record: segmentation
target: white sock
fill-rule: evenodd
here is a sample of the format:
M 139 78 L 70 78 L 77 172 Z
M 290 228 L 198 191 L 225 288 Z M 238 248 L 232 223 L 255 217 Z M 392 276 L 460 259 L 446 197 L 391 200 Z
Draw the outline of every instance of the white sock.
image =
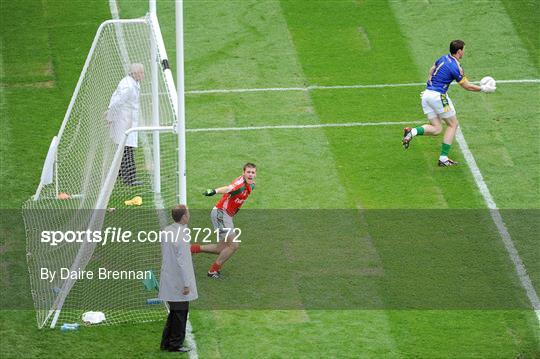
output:
M 413 137 L 417 135 L 417 129 L 415 128 L 414 127 L 411 131 L 411 136 Z
M 444 162 L 448 160 L 448 156 L 442 156 L 442 154 L 439 158 L 439 161 Z

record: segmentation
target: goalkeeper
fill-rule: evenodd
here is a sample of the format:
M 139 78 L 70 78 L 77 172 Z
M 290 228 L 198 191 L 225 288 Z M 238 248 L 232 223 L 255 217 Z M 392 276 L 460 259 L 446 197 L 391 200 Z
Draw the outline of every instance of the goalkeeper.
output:
M 470 83 L 464 75 L 460 62 L 464 55 L 464 47 L 465 43 L 461 40 L 455 40 L 450 43 L 450 53 L 439 58 L 430 69 L 426 89 L 422 94 L 422 103 L 423 111 L 430 123 L 425 125 L 414 128 L 405 127 L 402 142 L 405 149 L 409 148 L 410 143 L 415 136 L 425 135 L 436 136 L 442 132 L 442 120 L 447 124 L 447 128 L 444 134 L 442 146 L 438 162 L 438 166 L 445 167 L 457 165 L 457 162 L 451 160 L 448 156 L 454 138 L 459 125 L 456 116 L 456 111 L 450 98 L 447 94 L 448 87 L 454 80 L 458 83 L 466 90 L 470 91 L 490 93 L 497 89 L 488 85 L 478 86 Z
M 234 253 L 238 248 L 240 243 L 231 241 L 235 238 L 233 219 L 234 216 L 252 192 L 255 186 L 256 169 L 256 165 L 252 163 L 246 163 L 243 168 L 243 175 L 235 179 L 230 185 L 206 190 L 203 194 L 206 196 L 212 196 L 218 193 L 223 195 L 211 212 L 211 218 L 213 226 L 219 233 L 219 240 L 217 244 L 202 245 L 194 244 L 191 247 L 191 253 L 197 253 L 201 252 L 218 254 L 218 256 L 209 269 L 207 274 L 209 278 L 220 279 L 220 270 L 222 266 Z
M 107 117 L 111 138 L 115 144 L 120 145 L 127 130 L 138 125 L 139 110 L 140 82 L 144 80 L 144 66 L 139 63 L 135 63 L 130 66 L 129 74 L 121 80 L 111 98 L 107 113 Z M 136 179 L 136 170 L 134 156 L 134 150 L 138 145 L 138 137 L 137 132 L 132 132 L 128 137 L 125 144 L 124 151 L 120 167 L 119 176 L 127 186 L 136 186 L 144 184 Z

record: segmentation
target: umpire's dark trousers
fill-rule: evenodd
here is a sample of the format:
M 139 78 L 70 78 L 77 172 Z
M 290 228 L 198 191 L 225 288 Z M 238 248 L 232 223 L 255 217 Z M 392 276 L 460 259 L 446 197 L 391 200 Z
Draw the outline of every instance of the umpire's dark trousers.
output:
M 136 171 L 134 155 L 134 147 L 125 146 L 119 172 L 119 175 L 122 179 L 125 184 L 132 184 L 136 179 Z
M 189 307 L 189 302 L 168 302 L 169 308 L 169 313 L 162 336 L 161 347 L 162 350 L 168 350 L 172 351 L 176 350 L 182 346 L 185 338 L 186 329 Z

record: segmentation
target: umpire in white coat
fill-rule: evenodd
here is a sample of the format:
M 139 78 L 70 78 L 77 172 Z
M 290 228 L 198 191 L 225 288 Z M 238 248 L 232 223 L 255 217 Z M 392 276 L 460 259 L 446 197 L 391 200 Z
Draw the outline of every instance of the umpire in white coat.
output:
M 162 255 L 162 263 L 160 275 L 159 299 L 168 302 L 170 312 L 162 336 L 161 349 L 169 351 L 186 352 L 191 349 L 183 346 L 188 316 L 189 302 L 198 298 L 189 240 L 187 234 L 189 218 L 189 211 L 185 205 L 177 205 L 172 210 L 172 217 L 175 223 L 166 227 L 160 234 L 160 239 Z
M 144 66 L 139 63 L 135 63 L 130 66 L 129 74 L 120 81 L 110 100 L 107 116 L 111 138 L 116 145 L 121 144 L 125 133 L 128 129 L 138 126 L 140 107 L 140 82 L 144 80 Z M 137 181 L 134 154 L 134 150 L 138 145 L 138 136 L 137 132 L 132 132 L 128 137 L 125 145 L 119 175 L 125 184 L 131 186 L 141 185 L 143 182 Z

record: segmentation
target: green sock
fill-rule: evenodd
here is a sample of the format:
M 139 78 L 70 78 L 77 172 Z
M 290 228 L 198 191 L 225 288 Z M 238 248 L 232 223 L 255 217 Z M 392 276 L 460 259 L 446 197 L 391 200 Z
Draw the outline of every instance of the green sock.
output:
M 424 128 L 421 126 L 415 128 L 417 132 L 417 135 L 423 135 L 424 133 Z
M 451 148 L 451 146 L 450 144 L 442 143 L 441 151 L 440 155 L 443 156 L 448 156 L 448 154 Z

